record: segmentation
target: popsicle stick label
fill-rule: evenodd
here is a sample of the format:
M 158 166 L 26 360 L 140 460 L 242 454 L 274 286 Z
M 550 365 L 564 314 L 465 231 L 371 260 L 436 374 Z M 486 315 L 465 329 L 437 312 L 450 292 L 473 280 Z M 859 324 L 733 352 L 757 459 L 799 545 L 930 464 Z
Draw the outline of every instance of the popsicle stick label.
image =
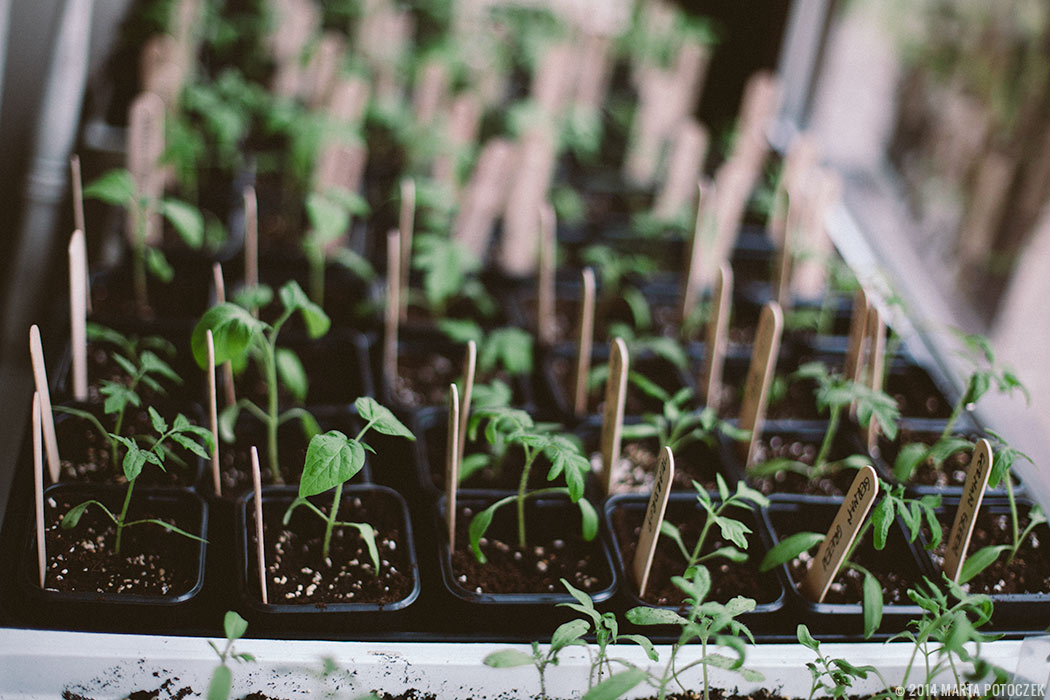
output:
M 751 432 L 750 438 L 746 445 L 745 467 L 750 466 L 754 457 L 755 446 L 760 435 L 768 402 L 769 389 L 773 379 L 783 327 L 783 314 L 778 304 L 774 301 L 769 301 L 761 312 L 753 348 L 753 352 L 747 375 L 744 394 L 738 423 L 740 428 Z
M 459 477 L 460 457 L 459 447 L 461 414 L 457 387 L 453 382 L 450 386 L 449 401 L 449 411 L 447 423 L 445 483 L 446 503 L 446 516 L 447 532 L 450 551 L 455 551 L 455 540 L 457 505 L 457 493 Z
M 627 383 L 627 377 L 629 369 L 629 356 L 625 342 L 620 338 L 615 338 L 610 346 L 609 371 L 605 395 L 601 437 L 602 465 L 601 482 L 604 494 L 609 495 L 612 486 L 611 476 L 619 460 L 621 445 Z
M 701 399 L 708 405 L 718 410 L 722 392 L 722 384 L 725 356 L 728 344 L 728 332 L 733 283 L 733 275 L 731 267 L 728 262 L 723 262 L 719 267 L 715 283 L 711 304 L 711 315 L 708 321 L 706 332 L 706 350 L 701 371 L 700 384 Z
M 793 252 L 797 245 L 797 239 L 799 232 L 799 222 L 802 216 L 800 211 L 804 204 L 800 197 L 793 197 L 786 192 L 781 195 L 786 198 L 786 216 L 783 229 L 781 245 L 776 253 L 776 261 L 773 284 L 774 288 L 774 297 L 783 308 L 789 308 L 790 304 L 791 280 L 794 261 Z
M 74 217 L 74 228 L 81 231 L 86 231 L 85 224 L 83 196 L 82 178 L 80 160 L 78 154 L 73 154 L 70 159 L 71 183 Z
M 511 142 L 501 139 L 492 139 L 483 147 L 471 178 L 461 196 L 460 208 L 453 227 L 454 237 L 482 259 L 486 257 L 495 222 L 504 205 L 507 192 L 511 184 L 516 156 L 516 148 Z
M 885 358 L 885 326 L 878 308 L 873 305 L 869 308 L 867 323 L 867 356 L 865 365 L 866 383 L 869 388 L 876 391 L 881 391 L 883 383 Z M 879 432 L 878 422 L 872 418 L 869 423 L 864 436 L 870 452 L 876 444 Z
M 244 255 L 245 266 L 244 273 L 245 286 L 250 289 L 258 287 L 259 283 L 258 232 L 258 208 L 256 192 L 252 186 L 246 186 L 242 192 L 245 220 L 245 232 Z
M 158 163 L 164 151 L 164 104 L 161 98 L 152 93 L 141 93 L 132 104 L 129 113 L 128 155 L 128 168 L 131 173 L 138 196 L 155 201 L 162 196 L 164 177 Z M 139 211 L 140 207 L 133 207 L 130 219 L 129 239 L 133 242 L 137 234 L 138 217 L 146 216 L 146 242 L 154 245 L 159 242 L 159 218 L 153 211 Z
M 855 381 L 860 379 L 861 362 L 867 330 L 867 317 L 870 303 L 867 294 L 863 288 L 858 288 L 854 295 L 846 355 L 844 361 L 844 374 L 845 378 Z
M 206 332 L 206 342 L 208 362 L 208 372 L 207 379 L 209 407 L 209 425 L 212 435 L 213 443 L 211 455 L 211 464 L 215 494 L 221 497 L 221 486 L 219 456 L 218 448 L 219 442 L 215 358 L 214 341 L 212 332 L 209 328 Z
M 664 446 L 661 450 L 654 480 L 653 488 L 649 498 L 632 566 L 633 575 L 638 587 L 639 597 L 645 598 L 648 580 L 658 541 L 661 526 L 664 518 L 674 476 L 674 460 L 671 448 Z
M 401 292 L 409 289 L 411 264 L 411 252 L 413 243 L 415 210 L 416 206 L 416 190 L 415 181 L 411 178 L 406 177 L 400 182 L 401 203 L 399 213 L 399 230 L 401 234 L 400 277 Z M 403 292 L 399 295 L 400 305 L 400 318 L 403 322 L 407 319 L 408 305 L 408 294 Z
M 69 264 L 71 342 L 72 350 L 72 362 L 73 396 L 76 401 L 86 401 L 88 397 L 86 320 L 87 310 L 86 298 L 88 285 L 86 271 L 86 247 L 82 230 L 78 229 L 73 232 L 68 246 Z
M 39 327 L 35 324 L 30 327 L 30 353 L 36 391 L 39 395 L 44 442 L 48 461 L 49 473 L 52 483 L 56 483 L 59 479 L 60 473 L 60 460 L 50 398 L 48 380 L 43 354 Z
M 574 414 L 578 417 L 584 415 L 587 409 L 587 379 L 590 372 L 593 344 L 596 288 L 594 273 L 592 269 L 588 267 L 581 272 L 582 291 L 577 330 L 577 346 L 578 350 L 574 384 L 573 404 Z
M 458 444 L 458 462 L 461 464 L 464 456 L 467 427 L 471 407 L 472 393 L 475 380 L 477 357 L 477 343 L 473 340 L 469 340 L 467 344 L 467 350 L 465 354 L 463 372 L 463 387 L 462 396 L 459 402 L 460 408 L 460 418 Z
M 957 581 L 963 566 L 974 527 L 977 513 L 981 505 L 993 464 L 993 456 L 989 442 L 982 438 L 975 445 L 963 487 L 961 498 L 947 539 L 942 571 L 953 581 Z
M 34 486 L 35 508 L 36 541 L 39 581 L 40 588 L 45 588 L 46 566 L 46 541 L 44 525 L 43 486 L 43 470 L 41 404 L 39 392 L 34 392 L 32 403 L 32 433 L 34 468 Z
M 873 468 L 869 465 L 859 470 L 844 499 L 824 540 L 819 547 L 816 556 L 812 561 L 800 587 L 803 594 L 812 601 L 822 602 L 839 569 L 846 557 L 879 491 L 878 479 Z
M 397 354 L 398 332 L 400 309 L 400 293 L 401 239 L 400 234 L 397 230 L 393 230 L 388 233 L 387 240 L 387 260 L 386 299 L 383 356 L 383 368 L 384 376 L 392 392 L 397 375 Z
M 705 244 L 711 232 L 710 227 L 713 222 L 711 208 L 713 199 L 710 195 L 709 188 L 701 181 L 698 185 L 698 199 L 696 220 L 690 248 L 690 253 L 685 273 L 685 282 L 683 290 L 681 317 L 684 324 L 695 304 L 703 282 Z
M 666 177 L 657 197 L 654 207 L 654 214 L 658 219 L 665 220 L 674 217 L 689 205 L 698 179 L 702 173 L 703 163 L 707 153 L 709 139 L 706 129 L 693 119 L 685 119 L 676 130 L 670 151 Z
M 539 227 L 540 225 L 537 309 L 537 335 L 540 342 L 545 345 L 550 346 L 556 341 L 555 310 L 556 223 L 554 210 L 548 201 L 539 206 Z
M 257 571 L 261 597 L 263 604 L 268 604 L 263 523 L 260 464 L 257 448 L 253 445 L 250 450 L 253 486 L 256 542 L 257 548 Z

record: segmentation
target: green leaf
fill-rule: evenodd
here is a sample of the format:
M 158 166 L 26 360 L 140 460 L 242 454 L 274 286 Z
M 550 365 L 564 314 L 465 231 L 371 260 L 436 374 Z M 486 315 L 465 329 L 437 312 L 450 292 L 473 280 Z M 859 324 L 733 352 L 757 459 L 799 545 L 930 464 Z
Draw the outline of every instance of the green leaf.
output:
M 283 285 L 280 289 L 278 294 L 285 311 L 299 311 L 303 318 L 309 336 L 314 339 L 321 337 L 327 333 L 331 324 L 330 319 L 320 306 L 312 302 L 296 281 L 292 280 Z
M 894 463 L 893 471 L 895 478 L 902 483 L 906 483 L 910 482 L 917 468 L 926 458 L 928 451 L 927 446 L 921 443 L 910 443 L 903 446 L 898 453 Z
M 463 319 L 439 319 L 437 322 L 437 329 L 455 343 L 465 344 L 472 340 L 476 343 L 480 345 L 484 337 L 484 333 L 481 327 L 474 321 Z
M 227 640 L 231 642 L 238 640 L 245 634 L 248 624 L 236 611 L 226 611 L 224 618 L 224 631 Z
M 297 354 L 289 348 L 277 348 L 275 352 L 275 359 L 278 376 L 281 382 L 298 402 L 302 402 L 306 400 L 308 388 L 308 379 L 306 371 Z
M 383 434 L 406 438 L 414 441 L 416 436 L 388 409 L 369 397 L 359 397 L 355 402 L 355 408 L 362 419 L 372 424 L 372 428 Z
M 129 446 L 122 462 L 123 473 L 128 481 L 133 481 L 139 476 L 146 461 L 146 452 L 134 445 Z
M 804 624 L 800 623 L 797 627 L 796 634 L 799 643 L 815 652 L 819 652 L 819 642 L 812 637 L 808 627 Z
M 803 552 L 807 551 L 824 540 L 825 536 L 823 533 L 807 532 L 799 532 L 789 536 L 770 549 L 763 558 L 759 568 L 760 572 L 764 573 L 776 567 L 789 562 Z
M 135 200 L 136 196 L 132 175 L 127 169 L 115 169 L 107 172 L 83 188 L 83 198 L 88 199 L 96 199 L 112 205 L 127 207 Z
M 691 572 L 689 577 L 678 576 L 674 576 L 670 579 L 674 585 L 684 592 L 696 603 L 702 601 L 709 593 L 711 586 L 711 578 L 709 570 L 704 566 L 695 566 Z
M 306 202 L 306 211 L 312 230 L 309 235 L 317 240 L 319 244 L 323 246 L 334 241 L 347 232 L 350 226 L 350 212 L 345 207 L 326 196 L 316 192 L 311 192 L 308 196 Z
M 977 575 L 994 563 L 1002 553 L 1010 549 L 1009 545 L 991 545 L 982 548 L 967 557 L 962 567 L 958 580 L 960 584 L 964 584 L 968 582 Z
M 177 384 L 181 384 L 182 380 L 169 364 L 148 349 L 141 353 L 140 360 L 141 368 L 145 373 L 161 375 L 173 382 Z
M 155 432 L 162 434 L 168 430 L 168 425 L 165 419 L 152 406 L 148 407 L 148 412 L 152 426 Z
M 70 508 L 62 518 L 60 522 L 60 527 L 67 530 L 75 528 L 89 505 L 98 502 L 90 500 L 76 505 Z
M 165 284 L 170 283 L 174 276 L 174 270 L 168 262 L 163 252 L 158 248 L 146 248 L 145 253 L 147 267 L 151 273 Z
M 491 331 L 482 343 L 478 358 L 478 370 L 486 374 L 501 366 L 512 376 L 521 376 L 530 373 L 533 367 L 533 336 L 521 328 L 507 327 Z
M 895 500 L 889 493 L 883 497 L 875 508 L 872 514 L 873 531 L 872 534 L 874 547 L 878 550 L 884 549 L 885 547 L 890 528 L 893 523 L 895 512 Z
M 261 309 L 269 305 L 273 299 L 273 291 L 268 285 L 258 285 L 256 286 L 243 288 L 237 291 L 233 297 L 232 301 L 237 305 L 249 310 Z
M 582 700 L 616 700 L 648 678 L 647 672 L 638 668 L 631 668 L 615 674 L 595 685 L 583 696 Z
M 246 356 L 251 345 L 262 334 L 265 324 L 254 317 L 244 308 L 228 302 L 213 307 L 205 312 L 195 327 L 191 339 L 191 346 L 194 358 L 201 369 L 207 369 L 207 356 L 206 333 L 210 329 L 213 335 L 216 367 L 229 360 L 239 360 Z
M 194 440 L 182 434 L 176 432 L 170 436 L 172 440 L 185 449 L 203 459 L 209 459 L 210 457 L 207 450 Z
M 574 619 L 559 626 L 552 635 L 550 646 L 550 653 L 553 654 L 565 647 L 574 643 L 580 639 L 589 630 L 589 624 L 586 620 L 580 619 Z
M 597 512 L 586 498 L 580 498 L 577 502 L 581 515 L 581 527 L 582 535 L 585 541 L 592 541 L 597 535 L 599 524 L 599 518 Z
M 688 620 L 672 610 L 664 608 L 654 608 L 642 606 L 638 606 L 627 611 L 626 616 L 628 620 L 634 624 L 643 626 L 660 625 L 674 625 L 681 626 L 687 624 Z
M 370 524 L 349 522 L 342 524 L 356 529 L 365 543 L 377 577 L 379 575 L 380 563 L 374 528 Z
M 215 668 L 208 687 L 207 700 L 228 700 L 232 689 L 233 678 L 231 669 L 226 664 L 221 664 Z
M 633 634 L 625 634 L 620 637 L 621 640 L 632 642 L 642 647 L 649 659 L 655 662 L 659 660 L 659 656 L 651 640 L 641 635 Z
M 124 410 L 127 405 L 139 406 L 141 402 L 139 396 L 129 388 L 122 384 L 108 380 L 104 380 L 101 385 L 99 393 L 106 397 L 103 407 L 104 412 L 109 415 L 118 413 Z
M 495 652 L 492 652 L 483 659 L 484 665 L 495 668 L 510 668 L 534 664 L 534 660 L 532 656 L 515 649 L 506 649 Z
M 358 441 L 349 439 L 341 432 L 333 430 L 327 433 L 315 436 L 309 444 L 299 488 L 299 496 L 303 498 L 322 493 L 349 480 L 359 472 L 364 465 L 365 455 L 364 449 Z
M 625 424 L 622 428 L 621 436 L 623 440 L 632 441 L 640 441 L 649 438 L 660 437 L 660 429 L 655 425 L 648 423 L 637 423 L 635 424 Z
M 883 604 L 881 584 L 871 573 L 865 571 L 863 582 L 863 607 L 864 635 L 866 639 L 872 636 L 881 624 L 883 613 Z
M 242 406 L 241 402 L 237 402 L 222 409 L 218 417 L 219 435 L 224 442 L 231 443 L 235 441 L 235 428 Z
M 160 202 L 160 212 L 169 222 L 186 245 L 193 249 L 200 249 L 204 241 L 204 219 L 200 211 L 195 207 L 185 202 L 172 199 L 165 199 Z

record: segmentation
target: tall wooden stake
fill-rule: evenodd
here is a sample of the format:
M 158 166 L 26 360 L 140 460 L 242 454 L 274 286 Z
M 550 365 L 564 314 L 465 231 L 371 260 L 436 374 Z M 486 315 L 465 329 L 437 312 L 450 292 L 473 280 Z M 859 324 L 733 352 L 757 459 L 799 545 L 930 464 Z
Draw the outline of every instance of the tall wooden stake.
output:
M 603 467 L 601 479 L 604 494 L 609 495 L 613 488 L 612 471 L 617 468 L 620 455 L 628 373 L 629 369 L 629 355 L 625 342 L 620 338 L 615 338 L 610 346 L 609 369 L 609 376 L 607 381 L 602 422 L 601 443 Z
M 50 398 L 48 379 L 43 354 L 39 327 L 35 324 L 30 327 L 30 352 L 36 390 L 40 398 L 41 410 L 40 412 L 44 435 L 44 443 L 46 450 L 50 476 L 53 484 L 59 480 L 60 472 L 60 460 Z
M 223 364 L 224 387 L 224 398 L 227 406 L 231 406 L 236 403 L 236 399 L 232 361 L 228 361 Z M 214 263 L 213 268 L 213 283 L 215 291 L 215 298 L 216 304 L 221 304 L 226 302 L 224 279 L 221 263 Z
M 464 456 L 467 430 L 471 406 L 473 388 L 475 381 L 477 354 L 477 343 L 473 340 L 469 340 L 467 346 L 464 362 L 463 375 L 463 386 L 462 399 L 459 403 L 460 422 L 458 436 L 458 447 L 457 464 L 461 464 Z
M 581 301 L 577 331 L 577 360 L 574 381 L 574 414 L 578 417 L 584 416 L 587 409 L 587 381 L 590 371 L 593 346 L 596 289 L 594 273 L 592 269 L 588 267 L 581 272 L 582 286 Z
M 211 456 L 213 481 L 216 496 L 222 496 L 221 487 L 219 453 L 219 439 L 215 358 L 214 341 L 212 332 L 209 328 L 206 332 L 206 342 L 208 361 L 208 373 L 207 377 L 210 427 L 213 441 Z
M 551 346 L 556 342 L 555 305 L 556 231 L 555 213 L 550 203 L 545 201 L 539 208 L 539 222 L 540 228 L 538 270 L 537 321 L 537 336 L 542 345 Z
M 647 506 L 639 537 L 632 568 L 635 581 L 638 585 L 639 597 L 645 598 L 648 580 L 668 502 L 674 477 L 674 458 L 670 448 L 664 445 L 661 450 L 653 487 Z
M 255 528 L 257 543 L 257 554 L 259 586 L 263 604 L 268 604 L 265 555 L 263 521 L 261 483 L 261 477 L 259 459 L 257 448 L 253 445 L 250 450 L 254 497 Z
M 450 386 L 449 401 L 449 410 L 447 424 L 446 455 L 446 481 L 445 485 L 446 499 L 446 516 L 447 532 L 450 553 L 455 551 L 455 536 L 457 512 L 457 496 L 459 475 L 460 457 L 459 451 L 461 414 L 457 386 L 453 382 Z
M 402 179 L 400 184 L 401 198 L 401 203 L 399 215 L 399 229 L 401 234 L 400 269 L 400 289 L 406 293 L 399 294 L 400 321 L 407 321 L 408 305 L 408 293 L 411 267 L 410 263 L 414 232 L 414 222 L 416 203 L 416 188 L 414 179 L 407 177 Z
M 706 345 L 699 386 L 701 400 L 718 411 L 721 399 L 724 363 L 728 342 L 728 333 L 733 287 L 733 274 L 729 262 L 723 262 L 719 267 L 711 303 L 711 310 L 706 331 Z
M 40 588 L 45 588 L 46 566 L 46 539 L 44 525 L 43 487 L 43 462 L 41 434 L 42 430 L 40 393 L 35 391 L 32 403 L 32 433 L 34 468 L 35 521 L 36 525 L 36 542 Z
M 387 236 L 387 272 L 386 287 L 385 330 L 383 350 L 383 375 L 391 392 L 393 392 L 397 376 L 398 337 L 399 313 L 401 304 L 400 299 L 401 238 L 398 230 L 391 230 Z
M 751 432 L 750 438 L 745 447 L 745 468 L 750 466 L 754 458 L 755 446 L 761 433 L 768 401 L 769 389 L 773 379 L 783 326 L 783 314 L 778 304 L 774 301 L 769 301 L 761 312 L 753 348 L 753 352 L 745 384 L 745 389 L 738 423 L 740 428 Z
M 74 213 L 74 228 L 82 232 L 86 237 L 86 230 L 83 199 L 82 177 L 79 156 L 75 154 L 70 159 L 71 175 L 71 183 Z M 92 308 L 90 289 L 90 283 L 85 244 L 84 269 L 85 287 L 84 291 L 86 312 L 91 314 Z
M 245 187 L 242 193 L 245 216 L 244 261 L 245 261 L 244 278 L 245 285 L 249 290 L 258 287 L 259 283 L 258 234 L 258 207 L 256 194 L 254 188 L 250 185 Z
M 78 401 L 86 401 L 88 396 L 86 320 L 87 310 L 86 298 L 88 286 L 86 271 L 86 249 L 83 231 L 79 229 L 73 232 L 68 247 L 69 260 L 70 308 L 73 398 Z

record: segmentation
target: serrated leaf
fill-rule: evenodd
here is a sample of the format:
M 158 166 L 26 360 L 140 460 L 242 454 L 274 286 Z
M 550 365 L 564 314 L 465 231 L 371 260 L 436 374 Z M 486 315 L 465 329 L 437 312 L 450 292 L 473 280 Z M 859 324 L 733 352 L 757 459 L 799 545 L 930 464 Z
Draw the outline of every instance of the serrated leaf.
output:
M 128 481 L 133 481 L 139 476 L 146 461 L 146 452 L 135 446 L 129 447 L 123 459 L 122 464 L 123 473 Z
M 152 352 L 147 350 L 141 353 L 140 358 L 141 368 L 146 372 L 153 374 L 159 374 L 177 384 L 181 384 L 182 380 L 170 365 Z
M 172 440 L 185 449 L 203 459 L 208 459 L 210 456 L 205 448 L 200 445 L 199 443 L 187 436 L 176 432 L 170 436 Z
M 299 488 L 299 497 L 303 498 L 322 493 L 349 480 L 359 472 L 364 465 L 365 453 L 360 443 L 349 439 L 341 432 L 334 430 L 314 437 L 309 444 Z
M 168 425 L 166 421 L 153 406 L 147 408 L 152 426 L 155 432 L 162 434 L 168 430 Z
M 362 419 L 372 424 L 371 428 L 379 432 L 388 435 L 406 438 L 415 441 L 415 436 L 391 411 L 370 397 L 359 397 L 355 402 L 355 408 Z

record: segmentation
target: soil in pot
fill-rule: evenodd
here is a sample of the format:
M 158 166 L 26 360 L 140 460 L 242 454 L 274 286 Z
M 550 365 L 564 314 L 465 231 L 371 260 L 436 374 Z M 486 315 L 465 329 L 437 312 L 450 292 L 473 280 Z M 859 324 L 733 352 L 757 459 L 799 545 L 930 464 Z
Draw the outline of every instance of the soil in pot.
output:
M 750 527 L 748 561 L 736 563 L 721 558 L 707 563 L 712 578 L 712 590 L 707 599 L 723 603 L 738 595 L 754 599 L 758 605 L 775 603 L 783 593 L 774 573 L 760 574 L 757 564 L 765 551 L 758 541 L 759 526 L 751 512 L 734 509 L 728 514 Z M 683 575 L 686 562 L 676 545 L 668 537 L 661 537 L 658 542 L 644 602 L 653 605 L 667 606 L 685 605 L 685 594 L 671 582 L 671 577 Z M 609 515 L 610 527 L 626 568 L 633 562 L 645 514 L 645 501 L 619 501 Z M 692 546 L 698 539 L 707 515 L 693 499 L 676 499 L 668 504 L 665 520 L 677 526 L 687 546 Z M 717 549 L 731 544 L 720 536 L 716 526 L 710 530 L 702 554 L 707 554 Z M 636 594 L 637 584 L 633 582 L 623 584 L 631 586 L 631 591 Z
M 179 259 L 171 255 L 169 261 L 175 270 L 173 279 L 166 284 L 152 275 L 147 276 L 147 294 L 150 307 L 147 315 L 140 312 L 133 289 L 132 276 L 127 264 L 93 279 L 91 284 L 92 306 L 91 319 L 109 326 L 109 320 L 135 319 L 145 321 L 161 318 L 198 318 L 208 307 L 211 284 L 211 273 L 209 264 L 203 258 L 189 259 Z
M 688 384 L 683 371 L 663 357 L 650 355 L 630 358 L 630 371 L 641 374 L 672 395 Z M 571 412 L 570 392 L 574 384 L 576 359 L 565 352 L 558 352 L 546 362 L 548 390 L 557 406 L 565 413 Z M 624 412 L 626 416 L 638 416 L 648 413 L 660 413 L 663 409 L 660 401 L 642 391 L 632 382 L 628 380 Z M 592 415 L 603 413 L 606 381 L 589 388 L 587 403 L 587 412 Z M 608 363 L 604 354 L 600 357 L 592 357 L 592 367 L 597 367 Z
M 114 553 L 116 526 L 98 507 L 88 507 L 75 528 L 64 530 L 59 525 L 62 516 L 72 507 L 90 498 L 100 500 L 115 514 L 120 512 L 125 490 L 88 491 L 69 488 L 52 488 L 45 496 L 46 543 L 48 560 L 46 582 L 47 589 L 65 592 L 92 593 L 174 598 L 190 594 L 198 583 L 201 561 L 201 543 L 150 523 L 124 528 L 120 555 Z M 163 498 L 141 489 L 133 496 L 127 519 L 157 518 L 197 535 L 201 534 L 202 515 L 199 500 L 187 493 Z
M 671 489 L 678 491 L 693 491 L 693 481 L 697 482 L 708 491 L 717 488 L 716 474 L 726 474 L 718 447 L 713 447 L 701 442 L 693 442 L 675 451 L 675 473 Z M 654 439 L 622 442 L 619 463 L 614 474 L 617 481 L 616 492 L 637 493 L 648 493 L 652 488 L 659 457 L 660 444 Z M 600 473 L 602 462 L 601 454 L 596 443 L 590 457 L 592 468 Z M 601 435 L 594 435 L 595 442 Z M 728 482 L 735 481 L 729 477 Z
M 952 407 L 951 403 L 924 369 L 918 365 L 901 363 L 892 365 L 885 379 L 885 391 L 896 400 L 902 417 L 944 419 L 950 416 Z
M 881 584 L 884 605 L 913 605 L 906 592 L 910 588 L 914 588 L 921 583 L 923 575 L 909 547 L 902 530 L 893 525 L 884 550 L 875 550 L 869 533 L 858 546 L 850 560 L 871 572 Z M 792 534 L 805 531 L 827 532 L 839 505 L 806 503 L 800 506 L 783 508 L 774 507 L 769 510 L 769 515 L 777 540 L 782 541 Z M 863 575 L 855 569 L 844 567 L 833 582 L 823 602 L 829 604 L 856 604 L 862 600 Z M 790 577 L 798 586 L 805 576 L 813 554 L 807 552 L 791 561 L 787 566 Z
M 111 456 L 111 443 L 88 420 L 72 415 L 56 413 L 55 427 L 60 457 L 60 481 L 126 484 L 120 460 L 114 466 Z M 140 486 L 192 486 L 200 476 L 201 459 L 178 445 L 171 445 L 167 452 L 165 471 L 148 464 L 136 482 Z M 155 435 L 147 409 L 129 406 L 121 430 L 122 435 Z M 111 426 L 113 419 L 88 406 L 75 404 L 74 408 L 93 411 L 105 426 Z M 161 409 L 161 414 L 171 420 L 179 411 Z M 199 425 L 195 409 L 183 412 Z
M 526 546 L 521 547 L 517 541 L 517 524 L 514 505 L 499 508 L 486 534 L 480 541 L 480 547 L 487 559 L 486 564 L 479 563 L 470 546 L 469 529 L 471 518 L 489 504 L 481 501 L 465 503 L 460 499 L 457 518 L 456 548 L 451 555 L 451 569 L 456 585 L 468 594 L 562 594 L 566 592 L 559 580 L 564 578 L 577 588 L 589 593 L 599 592 L 612 586 L 614 579 L 607 557 L 599 538 L 587 543 L 581 536 L 579 513 L 576 506 L 565 500 L 538 502 L 530 498 L 526 508 Z
M 938 466 L 931 457 L 925 460 L 917 467 L 908 483 L 908 487 L 923 487 L 927 489 L 961 489 L 964 483 L 972 455 L 972 450 L 962 450 L 952 454 Z M 882 437 L 879 442 L 879 453 L 887 468 L 891 473 L 901 447 L 908 444 L 915 443 L 931 446 L 939 441 L 941 433 L 937 431 L 924 429 L 920 427 L 912 428 L 902 424 L 896 441 L 891 442 Z M 970 433 L 966 437 L 974 442 L 977 438 L 976 434 Z M 1015 488 L 1019 483 L 1016 478 L 1012 477 Z M 1004 491 L 1001 484 L 995 491 Z
M 784 469 L 770 476 L 755 476 L 748 473 L 747 480 L 750 485 L 766 495 L 778 493 L 785 494 L 827 495 L 841 497 L 848 489 L 857 473 L 854 469 L 842 468 L 827 471 L 815 479 L 811 479 L 799 473 Z M 812 466 L 815 462 L 823 435 L 817 431 L 801 433 L 783 432 L 764 432 L 755 445 L 755 464 L 759 465 L 772 459 L 783 458 L 794 460 Z M 828 456 L 829 463 L 856 453 L 849 441 L 840 433 L 835 439 Z
M 416 574 L 409 551 L 410 542 L 402 504 L 390 491 L 352 488 L 344 491 L 338 514 L 338 520 L 371 524 L 374 529 L 380 564 L 378 572 L 374 568 L 365 542 L 354 528 L 337 527 L 333 530 L 328 560 L 322 554 L 325 522 L 305 507 L 296 508 L 287 527 L 281 521 L 294 497 L 294 491 L 263 496 L 263 512 L 267 586 L 270 604 L 315 606 L 321 608 L 333 604 L 371 604 L 379 606 L 393 605 L 408 599 L 416 589 Z M 257 568 L 255 530 L 251 525 L 248 534 L 248 572 L 254 574 Z M 331 505 L 331 494 L 323 494 L 310 500 L 327 515 Z M 248 595 L 260 600 L 257 575 L 248 576 Z M 250 498 L 246 503 L 251 524 L 252 502 Z
M 447 404 L 450 384 L 459 382 L 462 378 L 464 349 L 449 349 L 429 351 L 422 348 L 403 351 L 398 358 L 398 374 L 392 387 L 382 380 L 386 402 L 400 407 L 402 411 L 410 411 L 429 406 L 441 406 Z M 527 382 L 520 381 L 502 370 L 491 373 L 478 373 L 475 382 L 485 384 L 497 379 L 512 389 L 511 406 L 529 406 L 533 402 L 525 387 Z M 373 357 L 373 362 L 381 361 L 377 357 Z
M 968 582 L 965 587 L 970 593 L 996 595 L 1035 594 L 1050 595 L 1050 556 L 1047 551 L 1050 541 L 1050 528 L 1045 523 L 1036 527 L 1011 560 L 1008 553 L 1002 553 L 995 562 Z M 1008 505 L 1005 501 L 984 502 L 978 514 L 968 552 L 971 556 L 985 546 L 1005 545 L 1013 543 Z M 946 537 L 953 522 L 957 502 L 953 501 L 950 506 L 938 512 L 938 518 Z M 1030 504 L 1023 501 L 1018 503 L 1018 528 L 1023 532 L 1030 522 L 1028 512 Z M 945 545 L 943 540 L 931 553 L 931 557 L 938 568 L 942 565 Z

